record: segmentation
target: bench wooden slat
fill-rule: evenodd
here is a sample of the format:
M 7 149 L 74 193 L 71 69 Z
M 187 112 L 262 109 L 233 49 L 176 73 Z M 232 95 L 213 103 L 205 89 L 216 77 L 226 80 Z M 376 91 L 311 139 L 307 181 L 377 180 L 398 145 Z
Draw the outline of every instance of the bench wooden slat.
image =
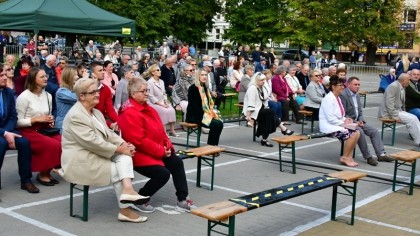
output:
M 199 147 L 197 148 L 187 150 L 190 152 L 192 152 L 197 156 L 201 156 L 210 155 L 214 154 L 219 153 L 225 150 L 225 148 L 220 148 L 222 147 L 208 145 L 208 146 Z
M 308 116 L 312 115 L 314 113 L 311 111 L 303 110 L 299 110 L 301 111 L 298 111 L 298 113 Z
M 291 143 L 295 141 L 305 140 L 309 138 L 306 136 L 294 135 L 290 135 L 292 136 L 275 137 L 272 137 L 272 140 L 278 143 L 285 144 Z
M 223 201 L 221 202 L 215 203 L 208 205 L 196 208 L 196 209 L 191 210 L 191 213 L 196 215 L 207 219 L 213 221 L 225 221 L 231 216 L 247 211 L 247 208 L 245 207 L 230 201 Z
M 225 93 L 227 94 L 223 94 L 223 96 L 228 97 L 232 97 L 237 95 L 237 93 Z
M 199 125 L 194 123 L 180 122 L 180 125 L 188 128 L 197 128 L 198 126 Z
M 413 162 L 415 159 L 420 158 L 420 152 L 409 150 L 406 150 L 391 154 L 390 155 L 391 157 L 395 159 L 397 159 L 403 161 L 409 162 Z
M 344 170 L 342 171 L 336 172 L 329 174 L 328 175 L 328 176 L 345 180 L 348 182 L 353 182 L 359 179 L 367 176 L 367 173 L 360 172 L 354 171 Z
M 389 118 L 380 118 L 381 121 L 385 123 L 397 123 L 395 119 Z

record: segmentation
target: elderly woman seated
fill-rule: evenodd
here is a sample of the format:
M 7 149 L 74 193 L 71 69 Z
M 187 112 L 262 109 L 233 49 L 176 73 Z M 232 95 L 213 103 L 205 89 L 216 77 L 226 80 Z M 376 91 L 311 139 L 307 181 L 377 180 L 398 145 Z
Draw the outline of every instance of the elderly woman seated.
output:
M 247 120 L 251 126 L 254 125 L 252 120 L 257 120 L 258 124 L 256 136 L 262 136 L 261 143 L 262 146 L 273 147 L 273 145 L 267 141 L 269 134 L 275 132 L 277 127 L 280 127 L 281 131 L 284 135 L 290 135 L 294 133 L 294 132 L 287 129 L 281 124 L 279 119 L 276 116 L 274 111 L 268 107 L 268 98 L 269 94 L 265 92 L 263 87 L 265 82 L 266 77 L 261 72 L 257 72 L 252 78 L 244 99 L 244 103 L 243 112 Z
M 175 210 L 182 212 L 188 212 L 195 207 L 192 202 L 188 197 L 188 189 L 184 166 L 182 160 L 175 155 L 174 148 L 164 129 L 161 124 L 159 116 L 156 110 L 148 104 L 149 96 L 149 92 L 148 83 L 143 79 L 136 78 L 129 82 L 128 90 L 130 99 L 122 106 L 118 122 L 123 138 L 134 145 L 137 152 L 133 155 L 134 170 L 151 179 L 139 191 L 140 195 L 152 196 L 167 183 L 171 175 L 175 186 L 177 199 L 178 201 Z M 155 210 L 149 203 L 137 205 L 142 212 L 151 213 Z
M 134 178 L 132 157 L 136 152 L 134 146 L 126 142 L 107 127 L 104 117 L 100 111 L 94 108 L 99 102 L 99 91 L 97 81 L 90 79 L 79 79 L 73 88 L 76 94 L 78 102 L 70 109 L 65 118 L 63 123 L 62 138 L 62 169 L 59 170 L 60 175 L 69 182 L 84 185 L 96 185 L 103 186 L 112 183 L 120 204 L 120 210 L 117 218 L 121 221 L 133 222 L 137 223 L 146 221 L 147 217 L 140 216 L 125 205 L 127 203 L 142 203 L 147 202 L 150 198 L 140 195 L 134 191 L 131 180 Z
M 310 78 L 311 82 L 309 84 L 306 89 L 306 98 L 304 102 L 304 106 L 305 110 L 313 112 L 312 119 L 316 121 L 319 120 L 319 108 L 321 104 L 322 100 L 326 94 L 326 89 L 322 83 L 321 84 L 320 79 L 322 75 L 320 70 L 316 69 L 310 72 Z
M 360 135 L 359 131 L 357 131 L 355 126 L 351 127 L 353 125 L 358 125 L 350 118 L 345 118 L 345 111 L 339 96 L 344 88 L 344 80 L 339 78 L 336 74 L 330 77 L 330 91 L 324 98 L 321 104 L 319 111 L 319 119 L 320 131 L 324 133 L 332 133 L 336 137 L 342 142 L 344 142 L 344 147 L 343 154 L 340 158 L 340 163 L 347 166 L 351 167 L 355 167 L 359 164 L 354 161 L 352 157 L 354 149 L 358 141 Z

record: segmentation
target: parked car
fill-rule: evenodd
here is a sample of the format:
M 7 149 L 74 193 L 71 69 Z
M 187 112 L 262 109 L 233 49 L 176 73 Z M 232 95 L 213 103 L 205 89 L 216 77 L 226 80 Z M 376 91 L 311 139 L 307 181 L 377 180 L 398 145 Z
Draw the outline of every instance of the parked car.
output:
M 16 43 L 19 45 L 26 46 L 29 42 L 30 36 L 28 35 L 18 35 L 16 38 Z
M 300 50 L 300 53 L 298 53 L 299 49 L 291 49 L 284 51 L 282 55 L 282 59 L 285 60 L 299 60 L 299 58 L 296 56 L 300 54 L 300 61 L 301 60 L 303 60 L 305 58 L 309 58 L 309 54 L 308 51 L 302 50 Z

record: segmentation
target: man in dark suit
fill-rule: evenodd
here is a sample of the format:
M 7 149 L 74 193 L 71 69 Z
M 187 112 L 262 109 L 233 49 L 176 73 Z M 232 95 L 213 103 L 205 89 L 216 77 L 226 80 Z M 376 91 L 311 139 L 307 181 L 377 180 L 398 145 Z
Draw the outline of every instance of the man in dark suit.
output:
M 13 89 L 6 87 L 7 79 L 5 71 L 2 64 L 0 64 L 0 136 L 0 170 L 7 150 L 18 150 L 18 163 L 19 173 L 21 180 L 21 189 L 26 190 L 30 193 L 38 193 L 39 189 L 31 182 L 32 175 L 31 168 L 31 154 L 30 143 L 26 138 L 21 136 L 17 130 L 15 130 L 17 119 L 17 114 L 15 106 L 15 101 Z
M 309 65 L 305 64 L 302 68 L 301 71 L 296 74 L 297 79 L 298 77 L 299 82 L 301 85 L 303 90 L 306 90 L 306 87 L 309 85 L 310 81 L 309 76 L 308 74 L 310 69 Z
M 356 77 L 350 77 L 348 80 L 348 86 L 343 91 L 340 95 L 341 101 L 345 110 L 346 117 L 353 119 L 353 123 L 354 122 L 358 124 L 357 128 L 360 133 L 358 144 L 363 156 L 367 161 L 368 165 L 376 166 L 378 163 L 372 156 L 368 148 L 366 136 L 370 138 L 377 157 L 378 161 L 383 162 L 390 162 L 394 160 L 386 154 L 383 143 L 380 137 L 380 135 L 377 129 L 371 126 L 366 123 L 363 117 L 362 108 L 360 100 L 360 96 L 358 93 L 360 86 L 360 80 Z

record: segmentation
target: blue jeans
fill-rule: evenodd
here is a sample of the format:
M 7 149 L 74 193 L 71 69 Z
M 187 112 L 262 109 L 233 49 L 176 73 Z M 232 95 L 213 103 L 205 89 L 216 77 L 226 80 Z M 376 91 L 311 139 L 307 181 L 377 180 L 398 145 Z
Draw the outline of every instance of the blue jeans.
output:
M 268 101 L 269 108 L 273 110 L 274 110 L 275 114 L 278 119 L 281 119 L 282 115 L 282 106 L 281 102 Z
M 408 110 L 408 112 L 416 116 L 417 116 L 417 117 L 420 121 L 420 108 L 415 108 Z

